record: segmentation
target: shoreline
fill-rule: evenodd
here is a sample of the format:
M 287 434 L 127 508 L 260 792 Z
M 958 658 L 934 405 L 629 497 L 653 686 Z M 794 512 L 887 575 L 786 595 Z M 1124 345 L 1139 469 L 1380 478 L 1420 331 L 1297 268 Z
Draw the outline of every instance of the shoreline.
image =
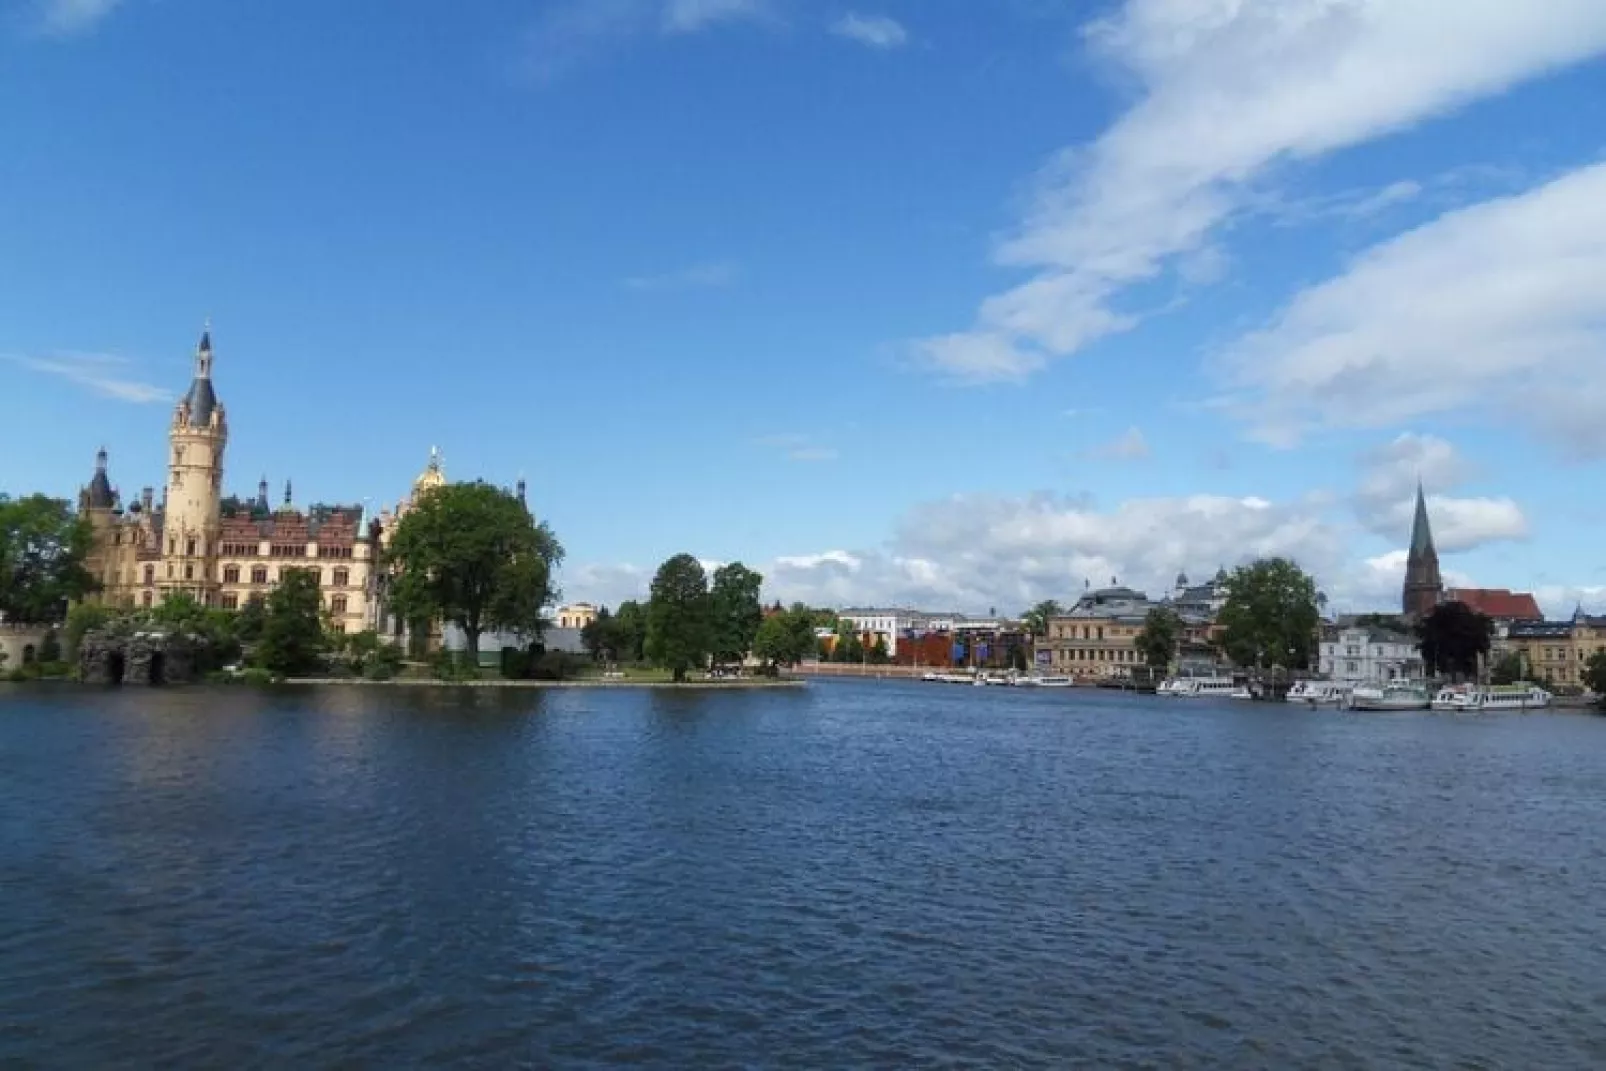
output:
M 287 678 L 267 686 L 338 686 L 424 688 L 452 688 L 563 689 L 654 689 L 677 690 L 754 690 L 807 688 L 808 681 L 797 678 L 699 681 L 691 680 L 680 683 L 668 681 L 594 680 L 547 681 L 543 680 L 497 680 L 445 681 L 425 679 L 366 680 L 359 678 Z

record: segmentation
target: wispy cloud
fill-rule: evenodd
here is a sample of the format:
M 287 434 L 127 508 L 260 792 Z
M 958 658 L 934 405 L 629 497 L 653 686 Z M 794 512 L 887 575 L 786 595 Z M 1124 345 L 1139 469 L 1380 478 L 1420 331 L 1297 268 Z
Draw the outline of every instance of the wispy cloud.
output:
M 38 27 L 45 35 L 65 37 L 88 32 L 113 12 L 120 4 L 122 0 L 42 0 L 38 5 Z
M 525 33 L 520 61 L 523 74 L 541 82 L 552 81 L 634 39 L 659 35 L 687 35 L 731 21 L 769 19 L 772 15 L 768 0 L 557 0 L 546 5 Z
M 8 362 L 33 371 L 61 378 L 101 396 L 132 403 L 166 402 L 172 395 L 166 389 L 129 377 L 131 362 L 119 356 L 96 354 L 65 354 L 45 358 L 6 356 Z
M 777 452 L 790 460 L 802 463 L 822 463 L 838 460 L 841 452 L 834 447 L 819 443 L 814 437 L 797 433 L 778 433 L 757 437 L 754 444 L 764 449 Z
M 1211 244 L 1234 218 L 1255 208 L 1256 189 L 1289 161 L 1309 160 L 1373 140 L 1606 51 L 1606 6 L 1598 0 L 1552 0 L 1542 11 L 1506 0 L 1462 0 L 1448 16 L 1443 0 L 1266 0 L 1256 3 L 1192 3 L 1179 0 L 1126 0 L 1115 13 L 1087 27 L 1088 42 L 1142 88 L 1136 103 L 1093 144 L 1067 149 L 1043 171 L 1023 222 L 995 253 L 999 264 L 1035 272 L 1030 281 L 985 300 L 969 330 L 916 344 L 927 365 L 963 379 L 1016 379 L 1138 322 L 1123 305 L 1134 291 L 1173 274 L 1180 258 Z M 1409 187 L 1388 194 L 1397 201 Z
M 866 15 L 850 12 L 835 21 L 830 28 L 831 33 L 875 49 L 890 50 L 903 46 L 908 40 L 907 31 L 899 22 L 889 16 L 879 15 Z
M 1109 441 L 1098 445 L 1082 452 L 1079 456 L 1091 460 L 1134 461 L 1146 460 L 1152 456 L 1152 451 L 1140 428 L 1133 426 L 1120 435 Z
M 717 261 L 697 264 L 662 273 L 629 277 L 624 282 L 627 287 L 634 290 L 649 291 L 710 289 L 732 286 L 740 276 L 740 266 L 733 261 Z
M 672 33 L 693 32 L 721 22 L 760 19 L 770 15 L 769 4 L 764 0 L 670 0 L 664 7 L 662 19 L 665 30 Z

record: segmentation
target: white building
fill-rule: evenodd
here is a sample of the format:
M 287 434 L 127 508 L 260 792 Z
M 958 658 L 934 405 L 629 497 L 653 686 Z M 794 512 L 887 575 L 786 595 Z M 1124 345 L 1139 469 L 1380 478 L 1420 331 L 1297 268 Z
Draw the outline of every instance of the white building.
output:
M 838 620 L 847 624 L 863 638 L 867 646 L 873 646 L 878 639 L 884 643 L 889 656 L 896 656 L 900 636 L 909 631 L 930 632 L 950 632 L 963 625 L 966 619 L 962 615 L 951 613 L 933 613 L 907 609 L 887 608 L 849 608 L 838 612 Z
M 1325 632 L 1319 647 L 1319 672 L 1330 679 L 1362 683 L 1375 683 L 1398 679 L 1418 679 L 1424 675 L 1423 663 L 1415 640 L 1402 634 L 1378 628 L 1349 627 Z

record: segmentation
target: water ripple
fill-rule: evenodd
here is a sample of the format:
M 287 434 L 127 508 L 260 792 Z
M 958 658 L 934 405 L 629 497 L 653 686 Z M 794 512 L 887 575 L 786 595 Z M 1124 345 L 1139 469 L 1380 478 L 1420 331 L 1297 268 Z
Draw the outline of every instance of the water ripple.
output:
M 24 1066 L 604 1066 L 1599 1067 L 1606 1063 L 1606 980 L 1598 959 L 1606 929 L 1606 718 L 1371 718 L 1234 705 L 1178 704 L 1086 692 L 1042 694 L 847 683 L 791 694 L 327 692 L 2 692 L 0 707 L 0 1064 Z

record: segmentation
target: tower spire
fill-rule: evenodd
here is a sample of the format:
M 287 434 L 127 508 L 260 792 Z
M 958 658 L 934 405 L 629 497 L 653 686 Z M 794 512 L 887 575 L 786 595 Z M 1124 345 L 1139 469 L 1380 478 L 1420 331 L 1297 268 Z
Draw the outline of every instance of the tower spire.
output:
M 1419 619 L 1432 612 L 1444 593 L 1439 560 L 1433 540 L 1424 489 L 1419 479 L 1417 489 L 1412 530 L 1402 595 L 1402 609 L 1407 617 Z

